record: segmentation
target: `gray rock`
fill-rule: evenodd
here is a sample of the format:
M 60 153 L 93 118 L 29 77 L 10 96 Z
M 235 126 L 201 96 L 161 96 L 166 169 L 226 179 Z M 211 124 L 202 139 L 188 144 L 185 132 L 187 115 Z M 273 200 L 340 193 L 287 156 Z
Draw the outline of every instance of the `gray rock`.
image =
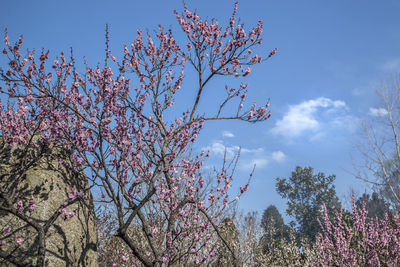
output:
M 12 207 L 17 208 L 16 202 L 20 198 L 25 208 L 21 213 L 25 215 L 30 214 L 27 208 L 29 200 L 34 200 L 35 208 L 29 216 L 43 227 L 52 216 L 59 215 L 50 227 L 45 235 L 45 266 L 98 266 L 97 243 L 97 236 L 93 203 L 87 179 L 82 170 L 78 171 L 72 171 L 59 163 L 60 158 L 68 165 L 70 161 L 68 152 L 51 145 L 46 145 L 34 138 L 34 143 L 38 145 L 37 149 L 30 151 L 26 154 L 23 146 L 9 146 L 0 138 L 0 242 L 4 243 L 0 247 L 0 255 L 9 257 L 25 264 L 29 263 L 36 265 L 39 245 L 37 231 L 25 221 L 5 209 Z M 76 202 L 65 208 L 68 213 L 76 210 L 76 216 L 65 220 L 58 210 L 63 207 L 63 203 L 69 200 L 71 189 L 84 193 L 88 198 L 79 198 Z M 0 266 L 15 266 L 15 265 L 0 257 Z M 18 245 L 16 241 L 19 236 L 24 241 Z M 8 226 L 12 229 L 7 233 L 3 229 Z

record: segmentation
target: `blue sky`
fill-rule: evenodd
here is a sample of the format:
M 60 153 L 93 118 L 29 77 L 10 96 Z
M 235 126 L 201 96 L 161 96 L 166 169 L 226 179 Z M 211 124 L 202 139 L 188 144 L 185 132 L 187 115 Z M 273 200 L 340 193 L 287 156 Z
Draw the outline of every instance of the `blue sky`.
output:
M 396 0 L 385 0 L 321 1 L 317 0 L 291 1 L 246 0 L 239 2 L 239 16 L 248 28 L 255 25 L 260 18 L 264 24 L 262 55 L 277 47 L 279 52 L 268 61 L 256 67 L 246 80 L 249 91 L 249 102 L 255 101 L 264 102 L 270 97 L 272 116 L 267 122 L 256 124 L 247 124 L 243 122 L 214 122 L 207 124 L 194 148 L 199 149 L 209 148 L 212 152 L 212 161 L 207 164 L 222 162 L 222 151 L 227 148 L 228 154 L 241 146 L 242 152 L 234 190 L 246 182 L 253 163 L 258 164 L 249 192 L 241 199 L 240 206 L 244 211 L 256 210 L 262 212 L 269 204 L 274 204 L 284 213 L 285 203 L 275 191 L 275 177 L 289 177 L 296 166 L 312 166 L 317 171 L 337 175 L 336 183 L 338 196 L 347 198 L 351 187 L 361 194 L 366 187 L 351 174 L 354 170 L 352 159 L 358 160 L 360 156 L 355 147 L 360 131 L 358 126 L 359 120 L 369 120 L 378 113 L 379 103 L 374 93 L 381 80 L 400 72 L 400 15 L 400 2 Z M 111 49 L 118 54 L 122 49 L 122 45 L 131 43 L 136 36 L 136 29 L 155 29 L 159 23 L 179 33 L 173 10 L 182 10 L 181 0 L 113 1 L 38 1 L 3 0 L 0 12 L 0 29 L 7 28 L 12 41 L 22 34 L 24 38 L 24 47 L 50 49 L 53 56 L 73 46 L 76 59 L 82 62 L 83 55 L 91 66 L 104 61 L 104 31 L 106 22 L 110 25 Z M 217 18 L 223 26 L 231 14 L 234 1 L 226 0 L 193 0 L 187 2 L 191 9 L 196 8 L 202 17 Z M 209 109 L 225 84 L 238 81 L 220 78 L 210 83 L 200 107 L 205 110 Z M 178 99 L 183 103 L 190 101 L 195 87 L 189 71 L 183 85 L 183 92 Z M 0 58 L 0 64 L 4 66 L 4 58 Z

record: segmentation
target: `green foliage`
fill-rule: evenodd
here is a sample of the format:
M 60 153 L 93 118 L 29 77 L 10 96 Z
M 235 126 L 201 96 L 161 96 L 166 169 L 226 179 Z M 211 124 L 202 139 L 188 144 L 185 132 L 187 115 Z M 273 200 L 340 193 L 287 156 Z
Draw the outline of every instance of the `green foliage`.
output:
M 267 231 L 267 228 L 271 225 L 277 229 L 281 229 L 284 224 L 283 218 L 282 217 L 276 206 L 272 205 L 270 205 L 264 212 L 262 217 L 261 224 L 262 228 L 266 231 Z
M 389 204 L 375 192 L 374 191 L 371 197 L 371 199 L 369 194 L 363 194 L 356 202 L 356 207 L 358 208 L 362 208 L 364 199 L 366 202 L 366 209 L 368 213 L 368 217 L 373 219 L 377 218 L 376 217 L 380 219 L 384 219 L 385 215 L 385 212 L 389 211 L 388 210 Z
M 270 205 L 264 212 L 261 221 L 261 226 L 265 233 L 270 233 L 272 228 L 274 230 L 273 234 L 265 235 L 263 238 L 263 246 L 265 251 L 268 251 L 271 244 L 274 243 L 278 244 L 284 241 L 288 242 L 290 233 L 292 229 L 284 223 L 282 216 L 278 210 L 275 205 Z
M 297 226 L 298 236 L 311 242 L 315 241 L 317 234 L 321 231 L 320 226 L 318 221 L 321 217 L 321 212 L 325 203 L 329 216 L 333 218 L 336 210 L 341 206 L 335 190 L 333 183 L 336 177 L 335 175 L 325 176 L 325 174 L 320 172 L 316 174 L 313 174 L 313 167 L 308 167 L 302 168 L 298 166 L 288 179 L 277 177 L 277 181 L 276 188 L 278 193 L 284 198 L 288 200 L 288 207 L 286 211 L 287 214 L 296 220 L 291 223 Z

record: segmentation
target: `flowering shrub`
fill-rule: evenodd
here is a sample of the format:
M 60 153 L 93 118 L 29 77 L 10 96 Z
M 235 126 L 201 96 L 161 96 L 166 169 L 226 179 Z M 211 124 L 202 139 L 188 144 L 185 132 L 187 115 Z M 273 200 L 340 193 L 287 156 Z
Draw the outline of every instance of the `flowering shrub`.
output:
M 326 208 L 324 212 L 324 221 L 321 225 L 323 232 L 319 237 L 315 246 L 319 253 L 317 266 L 400 266 L 400 219 L 398 214 L 392 215 L 386 213 L 384 219 L 368 219 L 365 200 L 361 208 L 356 208 L 353 196 L 353 211 L 351 223 L 345 222 L 342 208 L 337 214 L 336 222 L 331 222 L 328 218 Z
M 273 224 L 268 227 L 266 232 L 258 226 L 257 219 L 255 214 L 240 218 L 236 222 L 240 231 L 240 259 L 243 266 L 287 266 L 291 267 L 312 266 L 399 266 L 400 260 L 400 219 L 398 214 L 386 213 L 384 219 L 369 219 L 365 199 L 361 208 L 357 208 L 353 197 L 353 215 L 340 209 L 337 213 L 335 222 L 329 219 L 326 208 L 323 212 L 322 232 L 314 243 L 302 242 L 300 247 L 294 235 L 294 230 L 289 233 L 289 240 L 283 239 L 268 243 L 268 249 L 265 249 L 264 240 L 273 240 L 276 235 L 276 230 Z

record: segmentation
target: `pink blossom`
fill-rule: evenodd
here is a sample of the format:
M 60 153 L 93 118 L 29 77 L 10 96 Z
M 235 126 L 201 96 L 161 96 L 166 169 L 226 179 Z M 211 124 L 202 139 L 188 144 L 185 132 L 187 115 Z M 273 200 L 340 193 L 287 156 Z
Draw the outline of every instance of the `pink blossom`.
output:
M 120 254 L 120 258 L 122 262 L 126 263 L 127 261 L 127 259 L 125 255 L 121 253 Z
M 4 234 L 8 234 L 10 232 L 11 228 L 10 226 L 5 226 L 3 229 Z
M 21 212 L 25 209 L 24 208 L 22 200 L 18 199 L 17 202 L 17 208 L 19 212 Z
M 387 213 L 384 219 L 372 219 L 367 221 L 366 201 L 364 201 L 362 208 L 356 208 L 353 196 L 353 210 L 352 223 L 349 225 L 344 222 L 342 208 L 336 215 L 336 222 L 331 222 L 328 217 L 326 208 L 324 207 L 322 227 L 323 231 L 315 245 L 320 254 L 319 260 L 318 264 L 322 266 L 382 266 L 397 266 L 400 262 L 400 256 L 398 252 L 400 249 L 400 243 L 398 239 L 400 235 L 400 219 L 397 214 L 391 220 Z
M 29 213 L 32 213 L 35 209 L 35 203 L 33 199 L 30 199 L 28 202 L 28 209 Z
M 246 70 L 244 74 L 242 76 L 244 77 L 248 75 L 251 71 L 251 67 L 249 66 Z
M 24 241 L 23 238 L 17 236 L 16 239 L 16 243 L 19 245 L 21 245 L 23 242 Z

